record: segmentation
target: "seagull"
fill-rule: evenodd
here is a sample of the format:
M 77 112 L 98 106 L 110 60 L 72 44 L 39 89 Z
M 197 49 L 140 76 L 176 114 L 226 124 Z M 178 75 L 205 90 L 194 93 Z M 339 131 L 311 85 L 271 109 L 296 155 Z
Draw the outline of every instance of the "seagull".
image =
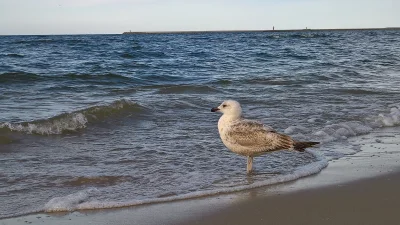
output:
M 293 150 L 301 152 L 305 152 L 305 148 L 312 147 L 320 142 L 299 142 L 292 139 L 291 137 L 284 134 L 277 133 L 274 129 L 257 121 L 245 119 L 242 116 L 242 109 L 238 101 L 232 100 L 226 100 L 218 107 L 211 109 L 211 112 L 220 112 L 223 114 L 218 121 L 218 128 L 221 140 L 229 150 L 240 155 L 247 156 L 247 174 L 251 174 L 252 172 L 253 157 L 259 156 L 270 152 L 287 149 L 288 150 Z

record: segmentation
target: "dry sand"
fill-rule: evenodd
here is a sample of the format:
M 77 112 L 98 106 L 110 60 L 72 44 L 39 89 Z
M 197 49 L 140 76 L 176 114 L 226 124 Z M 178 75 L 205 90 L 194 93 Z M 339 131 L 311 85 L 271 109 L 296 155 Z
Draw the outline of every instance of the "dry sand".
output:
M 318 174 L 291 182 L 230 194 L 190 200 L 117 209 L 84 211 L 60 214 L 35 214 L 22 217 L 0 220 L 0 225 L 29 224 L 72 224 L 76 225 L 85 224 L 132 224 L 145 225 L 178 224 L 184 225 L 199 224 L 255 224 L 281 224 L 285 225 L 310 224 L 341 224 L 364 225 L 369 224 L 400 225 L 400 128 L 387 128 L 362 137 L 356 137 L 352 141 L 362 144 L 361 152 L 330 162 L 329 166 Z

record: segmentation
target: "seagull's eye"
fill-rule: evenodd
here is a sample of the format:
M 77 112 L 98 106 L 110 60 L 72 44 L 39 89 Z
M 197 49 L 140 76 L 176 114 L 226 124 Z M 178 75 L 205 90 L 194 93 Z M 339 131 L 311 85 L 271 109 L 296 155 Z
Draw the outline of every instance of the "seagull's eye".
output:
M 226 106 L 224 103 L 223 108 L 227 107 L 227 104 Z

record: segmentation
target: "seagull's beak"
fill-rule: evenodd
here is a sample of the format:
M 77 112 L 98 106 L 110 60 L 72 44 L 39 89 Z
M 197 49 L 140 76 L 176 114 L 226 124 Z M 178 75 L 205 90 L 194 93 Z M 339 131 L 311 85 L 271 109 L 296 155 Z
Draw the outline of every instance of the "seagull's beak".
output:
M 214 107 L 216 108 L 212 108 L 211 111 L 212 112 L 216 112 L 220 110 L 218 107 Z

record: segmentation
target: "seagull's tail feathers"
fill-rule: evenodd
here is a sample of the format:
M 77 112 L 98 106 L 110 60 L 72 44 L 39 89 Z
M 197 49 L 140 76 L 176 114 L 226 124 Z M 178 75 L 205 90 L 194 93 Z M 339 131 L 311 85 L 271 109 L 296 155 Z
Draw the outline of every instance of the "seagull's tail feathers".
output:
M 294 142 L 294 150 L 302 152 L 305 151 L 306 148 L 312 147 L 320 143 L 318 142 Z

